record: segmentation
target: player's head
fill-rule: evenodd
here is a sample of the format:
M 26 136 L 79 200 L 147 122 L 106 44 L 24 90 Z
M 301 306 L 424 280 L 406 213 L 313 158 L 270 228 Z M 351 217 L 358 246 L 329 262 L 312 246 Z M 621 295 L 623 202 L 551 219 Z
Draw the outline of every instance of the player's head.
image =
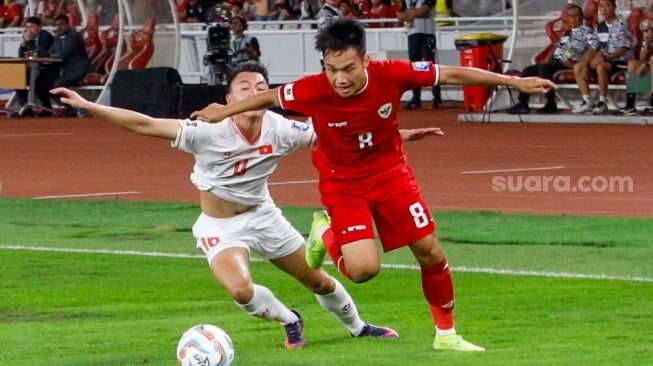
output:
M 369 63 L 369 57 L 366 53 L 365 42 L 365 30 L 362 24 L 356 21 L 347 19 L 339 19 L 327 27 L 319 31 L 316 37 L 316 49 L 322 53 L 326 75 L 335 91 L 342 97 L 350 97 L 360 91 L 365 85 L 367 80 L 366 69 Z
M 229 104 L 246 99 L 252 96 L 269 89 L 268 72 L 266 68 L 258 62 L 254 61 L 247 61 L 238 64 L 231 72 L 228 77 L 226 101 Z M 249 117 L 262 116 L 265 110 L 259 110 L 244 113 L 241 115 Z

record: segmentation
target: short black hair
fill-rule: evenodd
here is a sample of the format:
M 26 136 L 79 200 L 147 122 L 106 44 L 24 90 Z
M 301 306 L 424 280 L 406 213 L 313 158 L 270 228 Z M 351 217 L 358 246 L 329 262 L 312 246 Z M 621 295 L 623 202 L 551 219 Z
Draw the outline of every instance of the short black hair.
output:
M 264 78 L 265 81 L 269 86 L 268 69 L 259 62 L 255 61 L 246 61 L 244 62 L 238 63 L 235 67 L 231 69 L 228 77 L 227 88 L 227 93 L 230 93 L 233 80 L 238 74 L 245 72 L 252 72 L 261 74 Z
M 56 16 L 54 20 L 56 22 L 58 20 L 62 20 L 66 22 L 66 24 L 70 24 L 68 15 L 63 14 L 59 14 L 61 15 Z
M 40 26 L 42 25 L 42 21 L 39 17 L 33 16 L 29 17 L 28 17 L 25 22 L 27 23 L 34 24 L 38 26 Z
M 242 25 L 244 30 L 247 30 L 248 28 L 247 20 L 242 16 L 238 15 L 231 18 L 230 23 L 234 21 L 235 19 L 239 19 Z
M 349 48 L 354 48 L 360 56 L 364 56 L 366 52 L 365 27 L 361 23 L 354 20 L 341 18 L 319 31 L 316 37 L 315 46 L 316 49 L 324 55 L 330 51 L 343 51 Z

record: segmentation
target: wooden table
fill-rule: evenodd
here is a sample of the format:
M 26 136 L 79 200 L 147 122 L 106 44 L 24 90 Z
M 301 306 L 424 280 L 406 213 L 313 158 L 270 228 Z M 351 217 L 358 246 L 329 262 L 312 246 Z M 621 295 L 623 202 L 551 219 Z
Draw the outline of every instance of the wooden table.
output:
M 43 106 L 37 99 L 35 93 L 36 80 L 39 74 L 39 66 L 42 64 L 55 63 L 63 61 L 57 58 L 43 57 L 16 58 L 4 57 L 0 57 L 0 88 L 17 89 L 28 89 L 28 100 L 26 104 L 20 107 L 18 114 L 22 116 L 25 113 L 32 107 L 36 107 L 42 110 L 46 110 L 52 113 L 52 110 Z

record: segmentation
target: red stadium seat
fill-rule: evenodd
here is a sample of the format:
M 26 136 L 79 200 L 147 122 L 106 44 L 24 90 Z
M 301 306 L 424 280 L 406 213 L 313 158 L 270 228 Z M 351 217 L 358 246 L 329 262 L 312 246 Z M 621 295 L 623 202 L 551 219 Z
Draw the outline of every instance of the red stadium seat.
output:
M 133 33 L 129 37 L 129 46 L 130 52 L 121 57 L 119 61 L 118 69 L 141 69 L 145 68 L 152 57 L 154 50 L 153 36 L 157 22 L 157 18 L 148 18 L 142 28 L 142 29 Z
M 82 37 L 84 41 L 89 58 L 91 62 L 101 54 L 103 49 L 103 45 L 100 39 L 99 34 L 99 14 L 92 14 L 88 17 L 86 27 L 82 29 L 79 32 Z

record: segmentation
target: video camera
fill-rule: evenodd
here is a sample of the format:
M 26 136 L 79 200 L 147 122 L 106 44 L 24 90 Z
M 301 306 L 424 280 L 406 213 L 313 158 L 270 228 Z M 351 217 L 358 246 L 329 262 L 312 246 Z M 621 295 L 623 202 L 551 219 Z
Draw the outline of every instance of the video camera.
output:
M 204 65 L 209 67 L 209 85 L 226 85 L 227 81 L 228 73 L 231 63 L 232 56 L 230 46 L 231 39 L 230 18 L 230 11 L 225 8 L 213 8 L 212 19 L 215 23 L 208 27 L 207 44 L 207 51 L 204 55 L 203 60 Z

